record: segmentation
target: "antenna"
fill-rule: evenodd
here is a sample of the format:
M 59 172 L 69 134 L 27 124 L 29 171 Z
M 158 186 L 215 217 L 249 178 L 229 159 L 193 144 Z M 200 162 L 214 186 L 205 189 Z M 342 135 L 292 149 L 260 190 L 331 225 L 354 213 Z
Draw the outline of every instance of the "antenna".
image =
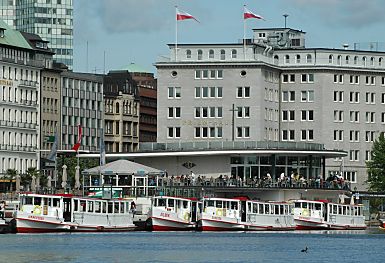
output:
M 103 65 L 103 74 L 105 74 L 106 68 L 105 69 L 106 61 L 106 51 L 104 50 Z
M 287 14 L 282 15 L 284 16 L 284 28 L 287 28 L 287 17 L 290 15 Z
M 86 46 L 86 71 L 88 74 L 88 41 L 87 39 Z

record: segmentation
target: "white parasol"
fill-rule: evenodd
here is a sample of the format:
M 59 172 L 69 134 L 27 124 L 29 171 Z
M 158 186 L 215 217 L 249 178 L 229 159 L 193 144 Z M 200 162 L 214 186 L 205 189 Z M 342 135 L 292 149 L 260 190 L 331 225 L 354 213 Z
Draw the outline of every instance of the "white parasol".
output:
M 32 176 L 31 187 L 31 191 L 34 192 L 36 191 L 36 176 L 34 175 Z
M 17 174 L 16 177 L 16 192 L 20 192 L 20 189 L 21 179 L 19 174 Z
M 79 189 L 80 187 L 80 168 L 81 167 L 77 166 L 74 168 L 76 169 L 75 174 L 75 189 Z
M 50 188 L 52 187 L 52 178 L 50 174 L 47 178 L 47 187 Z
M 61 185 L 62 183 L 62 188 L 65 188 L 67 185 L 67 166 L 65 165 L 62 166 L 63 170 L 62 177 L 62 181 Z

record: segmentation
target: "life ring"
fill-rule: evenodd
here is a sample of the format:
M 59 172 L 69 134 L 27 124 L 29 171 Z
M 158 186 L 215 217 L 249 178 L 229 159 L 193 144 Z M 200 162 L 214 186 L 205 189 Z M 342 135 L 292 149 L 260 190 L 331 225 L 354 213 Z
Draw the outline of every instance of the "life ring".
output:
M 218 216 L 222 216 L 223 212 L 222 214 L 222 210 L 218 209 L 216 212 L 217 217 Z
M 39 205 L 35 205 L 33 210 L 33 214 L 41 214 L 41 207 Z
M 185 212 L 184 215 L 184 219 L 185 221 L 189 221 L 190 217 L 190 214 L 187 212 Z

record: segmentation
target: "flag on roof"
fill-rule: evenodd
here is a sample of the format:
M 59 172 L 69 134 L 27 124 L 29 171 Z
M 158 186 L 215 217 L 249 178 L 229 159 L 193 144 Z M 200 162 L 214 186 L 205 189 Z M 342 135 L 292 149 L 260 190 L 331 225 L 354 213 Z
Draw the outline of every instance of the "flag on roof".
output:
M 245 7 L 244 8 L 244 19 L 254 18 L 259 19 L 265 20 L 262 16 L 255 14 L 249 10 Z
M 177 8 L 176 16 L 176 20 L 180 20 L 193 19 L 198 22 L 199 22 L 195 17 L 188 13 L 180 10 L 178 9 Z

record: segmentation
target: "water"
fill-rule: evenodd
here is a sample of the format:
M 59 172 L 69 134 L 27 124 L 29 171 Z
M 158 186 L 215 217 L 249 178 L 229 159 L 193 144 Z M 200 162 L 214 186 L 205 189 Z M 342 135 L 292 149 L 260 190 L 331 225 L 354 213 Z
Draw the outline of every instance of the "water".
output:
M 223 233 L 181 232 L 152 232 L 108 233 L 74 234 L 67 233 L 59 234 L 16 234 L 0 235 L 0 262 L 119 262 L 267 262 L 296 262 L 385 262 L 385 231 L 377 230 L 366 231 L 336 231 L 271 233 L 265 232 L 227 232 Z M 307 254 L 300 251 L 307 246 L 309 247 Z

